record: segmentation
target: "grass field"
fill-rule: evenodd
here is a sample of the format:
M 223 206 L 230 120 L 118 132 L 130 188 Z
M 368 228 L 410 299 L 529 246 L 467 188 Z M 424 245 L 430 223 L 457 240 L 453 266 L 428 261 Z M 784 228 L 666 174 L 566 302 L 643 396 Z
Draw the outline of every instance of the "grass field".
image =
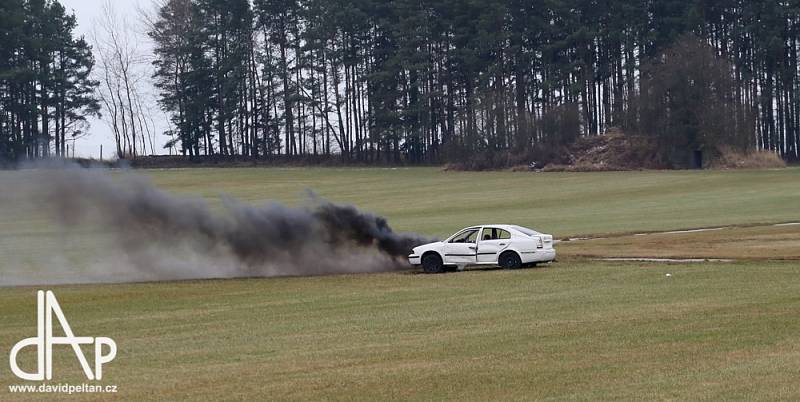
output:
M 148 175 L 158 184 L 174 191 L 211 197 L 226 194 L 254 203 L 277 200 L 291 204 L 301 204 L 307 199 L 306 190 L 312 190 L 322 197 L 338 202 L 353 203 L 364 209 L 385 215 L 397 229 L 443 236 L 469 225 L 484 222 L 512 222 L 535 227 L 559 236 L 690 228 L 730 224 L 782 222 L 800 220 L 800 168 L 766 171 L 668 171 L 540 174 L 499 172 L 462 173 L 442 171 L 432 168 L 406 169 L 210 169 L 149 171 Z
M 607 399 L 800 400 L 800 320 L 800 265 L 791 259 L 800 247 L 800 226 L 755 226 L 692 234 L 628 236 L 558 245 L 564 259 L 548 267 L 516 271 L 478 270 L 448 275 L 420 275 L 406 272 L 367 275 L 53 287 L 76 335 L 113 337 L 119 346 L 119 356 L 105 368 L 104 384 L 118 384 L 120 392 L 110 399 L 132 400 L 354 400 L 454 400 Z M 481 173 L 447 173 L 429 169 L 200 169 L 146 172 L 158 185 L 176 192 L 213 198 L 222 192 L 253 203 L 278 200 L 294 205 L 302 203 L 306 188 L 336 202 L 348 202 L 387 216 L 395 228 L 441 236 L 474 223 L 501 221 L 528 225 L 562 237 L 800 221 L 800 169 L 753 172 L 643 172 L 576 174 Z M 36 334 L 35 288 L 0 288 L 0 354 L 5 356 L 16 341 Z M 1 254 L 10 255 L 47 251 L 48 230 L 25 232 L 28 217 L 6 216 L 0 219 Z M 599 262 L 585 256 L 655 254 L 673 256 L 686 248 L 705 257 L 736 258 L 734 263 L 671 264 Z M 70 349 L 60 346 L 54 359 L 56 382 L 78 384 L 85 381 Z M 0 368 L 0 400 L 52 400 L 52 395 L 10 395 L 5 385 L 22 383 L 6 368 Z M 789 257 L 768 251 L 771 242 Z M 73 399 L 109 399 L 84 395 Z M 34 356 L 25 355 L 28 368 Z

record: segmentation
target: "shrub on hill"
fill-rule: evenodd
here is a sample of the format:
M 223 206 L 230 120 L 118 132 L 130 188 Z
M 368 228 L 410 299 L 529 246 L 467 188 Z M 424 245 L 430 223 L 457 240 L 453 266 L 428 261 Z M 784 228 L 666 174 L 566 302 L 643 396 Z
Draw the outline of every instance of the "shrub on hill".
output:
M 711 162 L 710 167 L 716 169 L 767 169 L 784 168 L 787 166 L 786 162 L 782 159 L 776 153 L 768 151 L 739 151 L 730 147 L 722 147 L 719 151 L 719 155 Z

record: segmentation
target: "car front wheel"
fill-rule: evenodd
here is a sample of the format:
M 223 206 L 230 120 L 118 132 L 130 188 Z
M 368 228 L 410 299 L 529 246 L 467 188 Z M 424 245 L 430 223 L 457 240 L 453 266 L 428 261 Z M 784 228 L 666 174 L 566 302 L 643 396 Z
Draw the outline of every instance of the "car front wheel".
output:
M 439 255 L 434 253 L 430 253 L 423 256 L 422 261 L 422 266 L 425 273 L 429 273 L 431 274 L 444 272 L 444 268 L 442 259 Z
M 506 252 L 500 256 L 498 263 L 502 268 L 510 270 L 519 269 L 522 265 L 521 260 L 518 254 L 514 252 Z

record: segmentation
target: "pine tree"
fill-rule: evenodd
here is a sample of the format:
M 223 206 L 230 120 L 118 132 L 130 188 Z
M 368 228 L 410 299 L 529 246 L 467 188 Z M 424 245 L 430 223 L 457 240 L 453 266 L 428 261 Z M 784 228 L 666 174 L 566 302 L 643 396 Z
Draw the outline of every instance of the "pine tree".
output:
M 175 24 L 175 46 L 166 38 L 157 38 L 157 75 L 164 95 L 161 103 L 171 112 L 189 153 L 301 156 L 338 153 L 345 159 L 418 163 L 469 158 L 491 162 L 510 154 L 547 155 L 581 135 L 600 135 L 615 127 L 641 127 L 642 98 L 659 83 L 645 78 L 649 70 L 687 35 L 693 35 L 732 65 L 732 78 L 723 95 L 735 116 L 736 132 L 754 123 L 758 147 L 773 150 L 788 158 L 798 158 L 800 105 L 797 101 L 799 6 L 791 2 L 702 1 L 564 0 L 454 0 L 398 1 L 358 0 L 255 0 L 251 11 L 246 0 L 169 0 L 193 11 L 190 26 Z M 169 12 L 160 19 L 170 22 Z
M 73 32 L 76 26 L 75 17 L 66 13 L 64 8 L 59 2 L 40 0 L 1 0 L 0 5 L 0 119 L 0 159 L 15 160 L 50 156 L 54 153 L 60 156 L 66 156 L 67 133 L 72 137 L 82 135 L 87 115 L 98 114 L 99 107 L 93 93 L 98 84 L 89 77 L 95 63 L 90 48 L 83 38 L 75 38 Z

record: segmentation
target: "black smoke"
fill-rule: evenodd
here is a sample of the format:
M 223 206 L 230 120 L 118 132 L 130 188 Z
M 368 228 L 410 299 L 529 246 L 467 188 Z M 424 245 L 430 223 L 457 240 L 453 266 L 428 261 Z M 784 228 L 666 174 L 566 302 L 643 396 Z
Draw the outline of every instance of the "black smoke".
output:
M 98 226 L 110 243 L 102 252 L 107 260 L 116 261 L 128 271 L 122 277 L 146 280 L 315 275 L 343 273 L 388 271 L 408 268 L 406 258 L 412 248 L 433 240 L 414 234 L 394 232 L 383 217 L 361 211 L 353 206 L 336 204 L 311 195 L 307 206 L 294 208 L 277 203 L 254 207 L 223 196 L 219 207 L 213 207 L 203 198 L 177 196 L 156 188 L 147 178 L 129 173 L 110 174 L 102 170 L 70 168 L 17 173 L 26 176 L 25 185 L 36 189 L 27 196 L 35 199 L 39 209 L 53 217 L 67 232 L 86 225 Z M 76 282 L 119 281 L 98 271 L 108 267 L 109 272 L 119 273 L 120 267 L 110 268 L 107 262 L 89 271 L 92 278 L 76 278 Z

